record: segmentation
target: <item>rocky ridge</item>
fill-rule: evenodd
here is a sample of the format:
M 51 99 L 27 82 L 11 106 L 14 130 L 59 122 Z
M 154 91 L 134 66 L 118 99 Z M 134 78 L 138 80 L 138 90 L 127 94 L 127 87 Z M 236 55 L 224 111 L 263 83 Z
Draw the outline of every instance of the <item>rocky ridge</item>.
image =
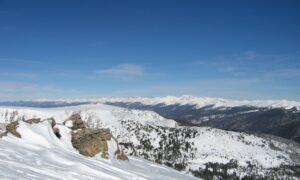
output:
M 85 156 L 92 157 L 96 156 L 97 154 L 101 154 L 101 157 L 105 159 L 109 159 L 108 141 L 113 141 L 118 142 L 112 135 L 109 128 L 101 129 L 102 128 L 95 129 L 87 128 L 81 118 L 80 114 L 73 114 L 66 120 L 62 124 L 67 127 L 71 130 L 71 142 L 74 148 L 81 154 Z M 46 121 L 50 123 L 54 134 L 60 139 L 62 136 L 59 131 L 60 131 L 58 127 L 56 127 L 57 124 L 54 118 L 50 118 L 42 121 L 39 117 L 26 120 L 20 120 L 29 124 L 37 124 Z M 9 133 L 19 138 L 22 138 L 18 131 L 19 121 L 14 121 L 6 125 L 5 132 L 0 133 L 0 138 L 7 135 Z M 122 148 L 117 144 L 117 149 L 113 155 L 115 159 L 122 160 L 128 160 L 128 158 L 125 154 Z

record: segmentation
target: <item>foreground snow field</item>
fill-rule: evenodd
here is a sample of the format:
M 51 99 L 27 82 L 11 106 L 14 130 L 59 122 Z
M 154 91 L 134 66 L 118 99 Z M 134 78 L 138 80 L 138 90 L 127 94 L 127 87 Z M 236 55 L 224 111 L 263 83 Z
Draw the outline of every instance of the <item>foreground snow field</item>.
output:
M 88 158 L 81 155 L 69 146 L 62 140 L 60 140 L 54 135 L 48 122 L 44 122 L 39 124 L 28 124 L 24 122 L 21 122 L 17 130 L 20 134 L 22 138 L 18 138 L 10 134 L 4 137 L 0 140 L 0 179 L 83 179 L 87 180 L 98 179 L 197 179 L 185 174 L 181 173 L 170 168 L 153 163 L 146 160 L 131 157 L 129 161 L 119 161 L 112 158 L 105 160 L 100 157 Z M 108 148 L 113 148 L 110 144 Z

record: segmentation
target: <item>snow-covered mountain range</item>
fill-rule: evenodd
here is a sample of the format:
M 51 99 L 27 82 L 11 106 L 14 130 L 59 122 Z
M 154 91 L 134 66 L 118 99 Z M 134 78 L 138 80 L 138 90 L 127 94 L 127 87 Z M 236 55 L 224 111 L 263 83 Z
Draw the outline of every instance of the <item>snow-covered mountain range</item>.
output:
M 176 169 L 205 179 L 214 177 L 225 178 L 229 178 L 254 177 L 259 178 L 264 177 L 279 178 L 297 178 L 297 173 L 299 173 L 300 157 L 300 148 L 299 144 L 293 142 L 270 136 L 259 136 L 250 134 L 227 131 L 206 127 L 196 127 L 178 126 L 177 122 L 173 120 L 164 118 L 152 111 L 138 110 L 123 108 L 101 104 L 83 105 L 54 108 L 36 108 L 14 107 L 0 107 L 0 122 L 4 127 L 6 123 L 18 120 L 34 118 L 48 119 L 52 117 L 58 122 L 62 122 L 75 113 L 80 114 L 86 125 L 92 128 L 109 128 L 114 136 L 123 147 L 128 155 L 153 161 L 157 163 L 166 165 Z M 1 148 L 5 149 L 4 144 Z
M 295 101 L 281 100 L 233 100 L 220 98 L 202 97 L 198 97 L 186 95 L 180 97 L 172 96 L 161 97 L 149 98 L 144 98 L 140 97 L 134 98 L 106 98 L 92 99 L 80 100 L 80 101 L 111 102 L 137 103 L 141 103 L 145 105 L 157 105 L 162 104 L 167 106 L 170 105 L 193 105 L 194 107 L 199 109 L 204 107 L 211 106 L 212 108 L 227 107 L 234 107 L 245 106 L 262 108 L 266 107 L 273 108 L 283 108 L 287 109 L 296 108 L 300 111 L 300 102 Z M 74 101 L 78 102 L 79 100 L 73 99 L 75 100 L 67 100 L 69 103 Z
M 141 103 L 145 105 L 167 105 L 165 106 L 174 105 L 191 105 L 199 109 L 204 107 L 208 107 L 217 108 L 222 107 L 229 108 L 242 106 L 262 108 L 283 108 L 288 109 L 295 108 L 300 110 L 300 102 L 296 101 L 282 100 L 234 100 L 221 98 L 205 97 L 199 97 L 187 95 L 181 96 L 170 96 L 149 98 L 143 97 L 138 97 L 116 98 L 84 98 L 62 99 L 41 99 L 37 100 L 17 101 L 12 101 L 0 102 L 0 105 L 13 105 L 15 104 L 27 106 L 45 106 L 46 108 L 48 102 L 48 106 L 64 106 L 70 104 L 75 105 L 79 105 L 83 103 L 105 103 L 109 102 L 114 103 Z

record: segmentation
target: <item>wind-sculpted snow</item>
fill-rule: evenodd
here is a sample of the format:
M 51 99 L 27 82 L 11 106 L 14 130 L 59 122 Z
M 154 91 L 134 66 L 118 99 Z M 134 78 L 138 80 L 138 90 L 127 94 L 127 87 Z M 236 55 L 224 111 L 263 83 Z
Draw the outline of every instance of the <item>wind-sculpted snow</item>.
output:
M 264 138 L 249 134 L 226 131 L 213 128 L 201 127 L 181 127 L 177 125 L 175 121 L 161 117 L 157 114 L 150 111 L 132 110 L 99 104 L 95 105 L 86 105 L 71 107 L 42 109 L 34 108 L 0 108 L 0 122 L 4 123 L 19 119 L 26 119 L 35 117 L 39 117 L 44 119 L 52 117 L 58 122 L 62 122 L 73 113 L 79 113 L 87 126 L 94 128 L 110 128 L 114 137 L 118 140 L 119 144 L 125 148 L 125 152 L 129 155 L 146 159 L 169 166 L 178 170 L 189 172 L 198 177 L 202 177 L 208 179 L 213 177 L 227 179 L 246 177 L 251 178 L 255 178 L 270 177 L 274 179 L 291 178 L 297 178 L 297 173 L 299 173 L 300 155 L 300 149 L 298 144 L 279 140 L 272 138 Z

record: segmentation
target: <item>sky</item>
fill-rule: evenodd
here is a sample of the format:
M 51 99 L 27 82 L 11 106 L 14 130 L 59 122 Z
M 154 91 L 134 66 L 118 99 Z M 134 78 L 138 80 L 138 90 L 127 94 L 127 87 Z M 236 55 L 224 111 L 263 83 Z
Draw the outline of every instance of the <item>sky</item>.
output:
M 129 97 L 143 96 L 148 97 L 174 95 L 174 96 L 187 95 L 217 97 L 233 99 L 283 99 L 300 101 L 300 1 L 296 0 L 179 0 L 139 0 L 133 1 L 101 0 L 97 1 L 61 0 L 42 1 L 38 0 L 0 0 L 0 100 L 19 100 L 71 98 L 118 97 Z

